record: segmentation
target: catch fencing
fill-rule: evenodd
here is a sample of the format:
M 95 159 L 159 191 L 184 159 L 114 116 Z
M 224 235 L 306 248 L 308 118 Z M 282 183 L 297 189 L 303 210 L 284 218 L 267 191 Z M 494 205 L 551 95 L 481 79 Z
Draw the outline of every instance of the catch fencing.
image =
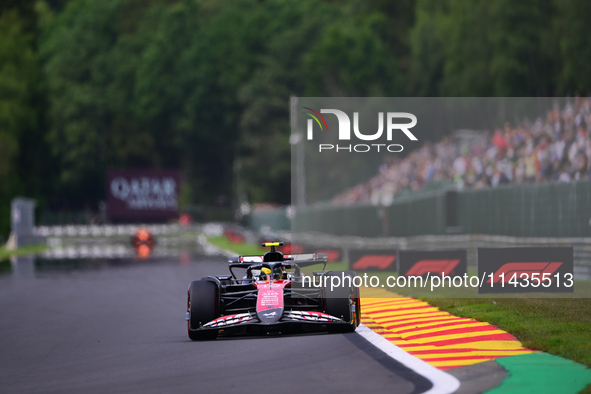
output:
M 368 205 L 338 206 L 314 206 L 296 209 L 292 225 L 292 232 L 314 232 L 342 236 L 377 237 L 405 237 L 422 235 L 479 234 L 521 237 L 591 237 L 591 181 L 578 181 L 567 183 L 556 183 L 507 186 L 477 190 L 446 190 L 401 198 L 388 207 Z

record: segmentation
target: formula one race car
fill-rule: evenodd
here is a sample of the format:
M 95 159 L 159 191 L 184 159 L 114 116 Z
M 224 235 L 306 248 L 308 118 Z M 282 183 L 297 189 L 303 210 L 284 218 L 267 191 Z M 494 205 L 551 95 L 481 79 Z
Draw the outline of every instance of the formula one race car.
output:
M 193 340 L 209 340 L 217 338 L 220 329 L 225 333 L 238 332 L 256 328 L 266 330 L 311 327 L 328 330 L 330 332 L 353 332 L 360 323 L 360 309 L 359 290 L 353 279 L 358 275 L 353 271 L 326 271 L 327 255 L 319 253 L 304 255 L 284 255 L 274 248 L 283 245 L 280 241 L 261 244 L 272 249 L 263 256 L 240 256 L 229 259 L 230 275 L 209 276 L 198 281 L 194 281 L 188 286 L 186 319 L 189 338 Z M 323 268 L 306 277 L 302 272 L 302 268 L 321 264 Z

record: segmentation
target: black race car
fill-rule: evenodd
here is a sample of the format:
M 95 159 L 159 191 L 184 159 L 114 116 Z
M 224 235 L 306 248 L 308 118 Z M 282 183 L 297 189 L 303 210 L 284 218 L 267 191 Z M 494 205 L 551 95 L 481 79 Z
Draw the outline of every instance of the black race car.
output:
M 336 271 L 326 270 L 327 254 L 285 255 L 275 249 L 276 246 L 283 246 L 281 242 L 262 243 L 264 247 L 271 247 L 270 251 L 261 256 L 240 256 L 229 259 L 230 275 L 209 276 L 193 282 L 188 286 L 186 319 L 189 338 L 193 340 L 207 340 L 216 339 L 221 329 L 225 333 L 259 328 L 265 330 L 313 326 L 333 332 L 353 332 L 360 323 L 360 310 L 359 289 L 354 284 L 354 278 L 358 275 L 353 271 Z M 301 268 L 322 265 L 322 270 L 315 271 L 310 275 L 304 275 Z

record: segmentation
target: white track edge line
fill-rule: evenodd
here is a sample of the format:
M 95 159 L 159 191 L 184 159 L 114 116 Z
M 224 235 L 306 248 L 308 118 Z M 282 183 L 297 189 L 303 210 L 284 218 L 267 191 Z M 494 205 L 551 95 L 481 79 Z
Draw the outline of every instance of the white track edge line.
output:
M 376 333 L 366 326 L 361 323 L 355 332 L 360 335 L 372 344 L 381 350 L 389 356 L 432 382 L 433 387 L 422 394 L 449 394 L 455 392 L 460 386 L 460 381 L 453 376 L 433 366 L 418 358 L 411 355 L 392 343 L 382 336 Z

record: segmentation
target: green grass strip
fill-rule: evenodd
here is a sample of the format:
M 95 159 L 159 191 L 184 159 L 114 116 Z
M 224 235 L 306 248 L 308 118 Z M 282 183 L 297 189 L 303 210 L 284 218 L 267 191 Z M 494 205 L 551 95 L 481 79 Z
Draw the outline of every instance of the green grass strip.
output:
M 578 363 L 556 356 L 545 353 L 536 353 L 495 359 L 496 361 L 508 371 L 509 375 L 499 386 L 486 392 L 487 394 L 538 393 L 553 393 L 576 394 L 585 388 L 591 381 L 591 370 Z
M 30 245 L 28 246 L 20 247 L 13 250 L 9 250 L 4 247 L 0 247 L 0 260 L 6 259 L 13 256 L 26 255 L 30 254 L 34 254 L 42 252 L 48 248 L 47 245 Z
M 266 252 L 270 250 L 270 248 L 263 248 L 259 245 L 246 243 L 236 243 L 232 242 L 223 236 L 208 236 L 206 238 L 208 242 L 217 247 L 222 249 L 231 251 L 236 253 L 237 256 L 262 255 Z

